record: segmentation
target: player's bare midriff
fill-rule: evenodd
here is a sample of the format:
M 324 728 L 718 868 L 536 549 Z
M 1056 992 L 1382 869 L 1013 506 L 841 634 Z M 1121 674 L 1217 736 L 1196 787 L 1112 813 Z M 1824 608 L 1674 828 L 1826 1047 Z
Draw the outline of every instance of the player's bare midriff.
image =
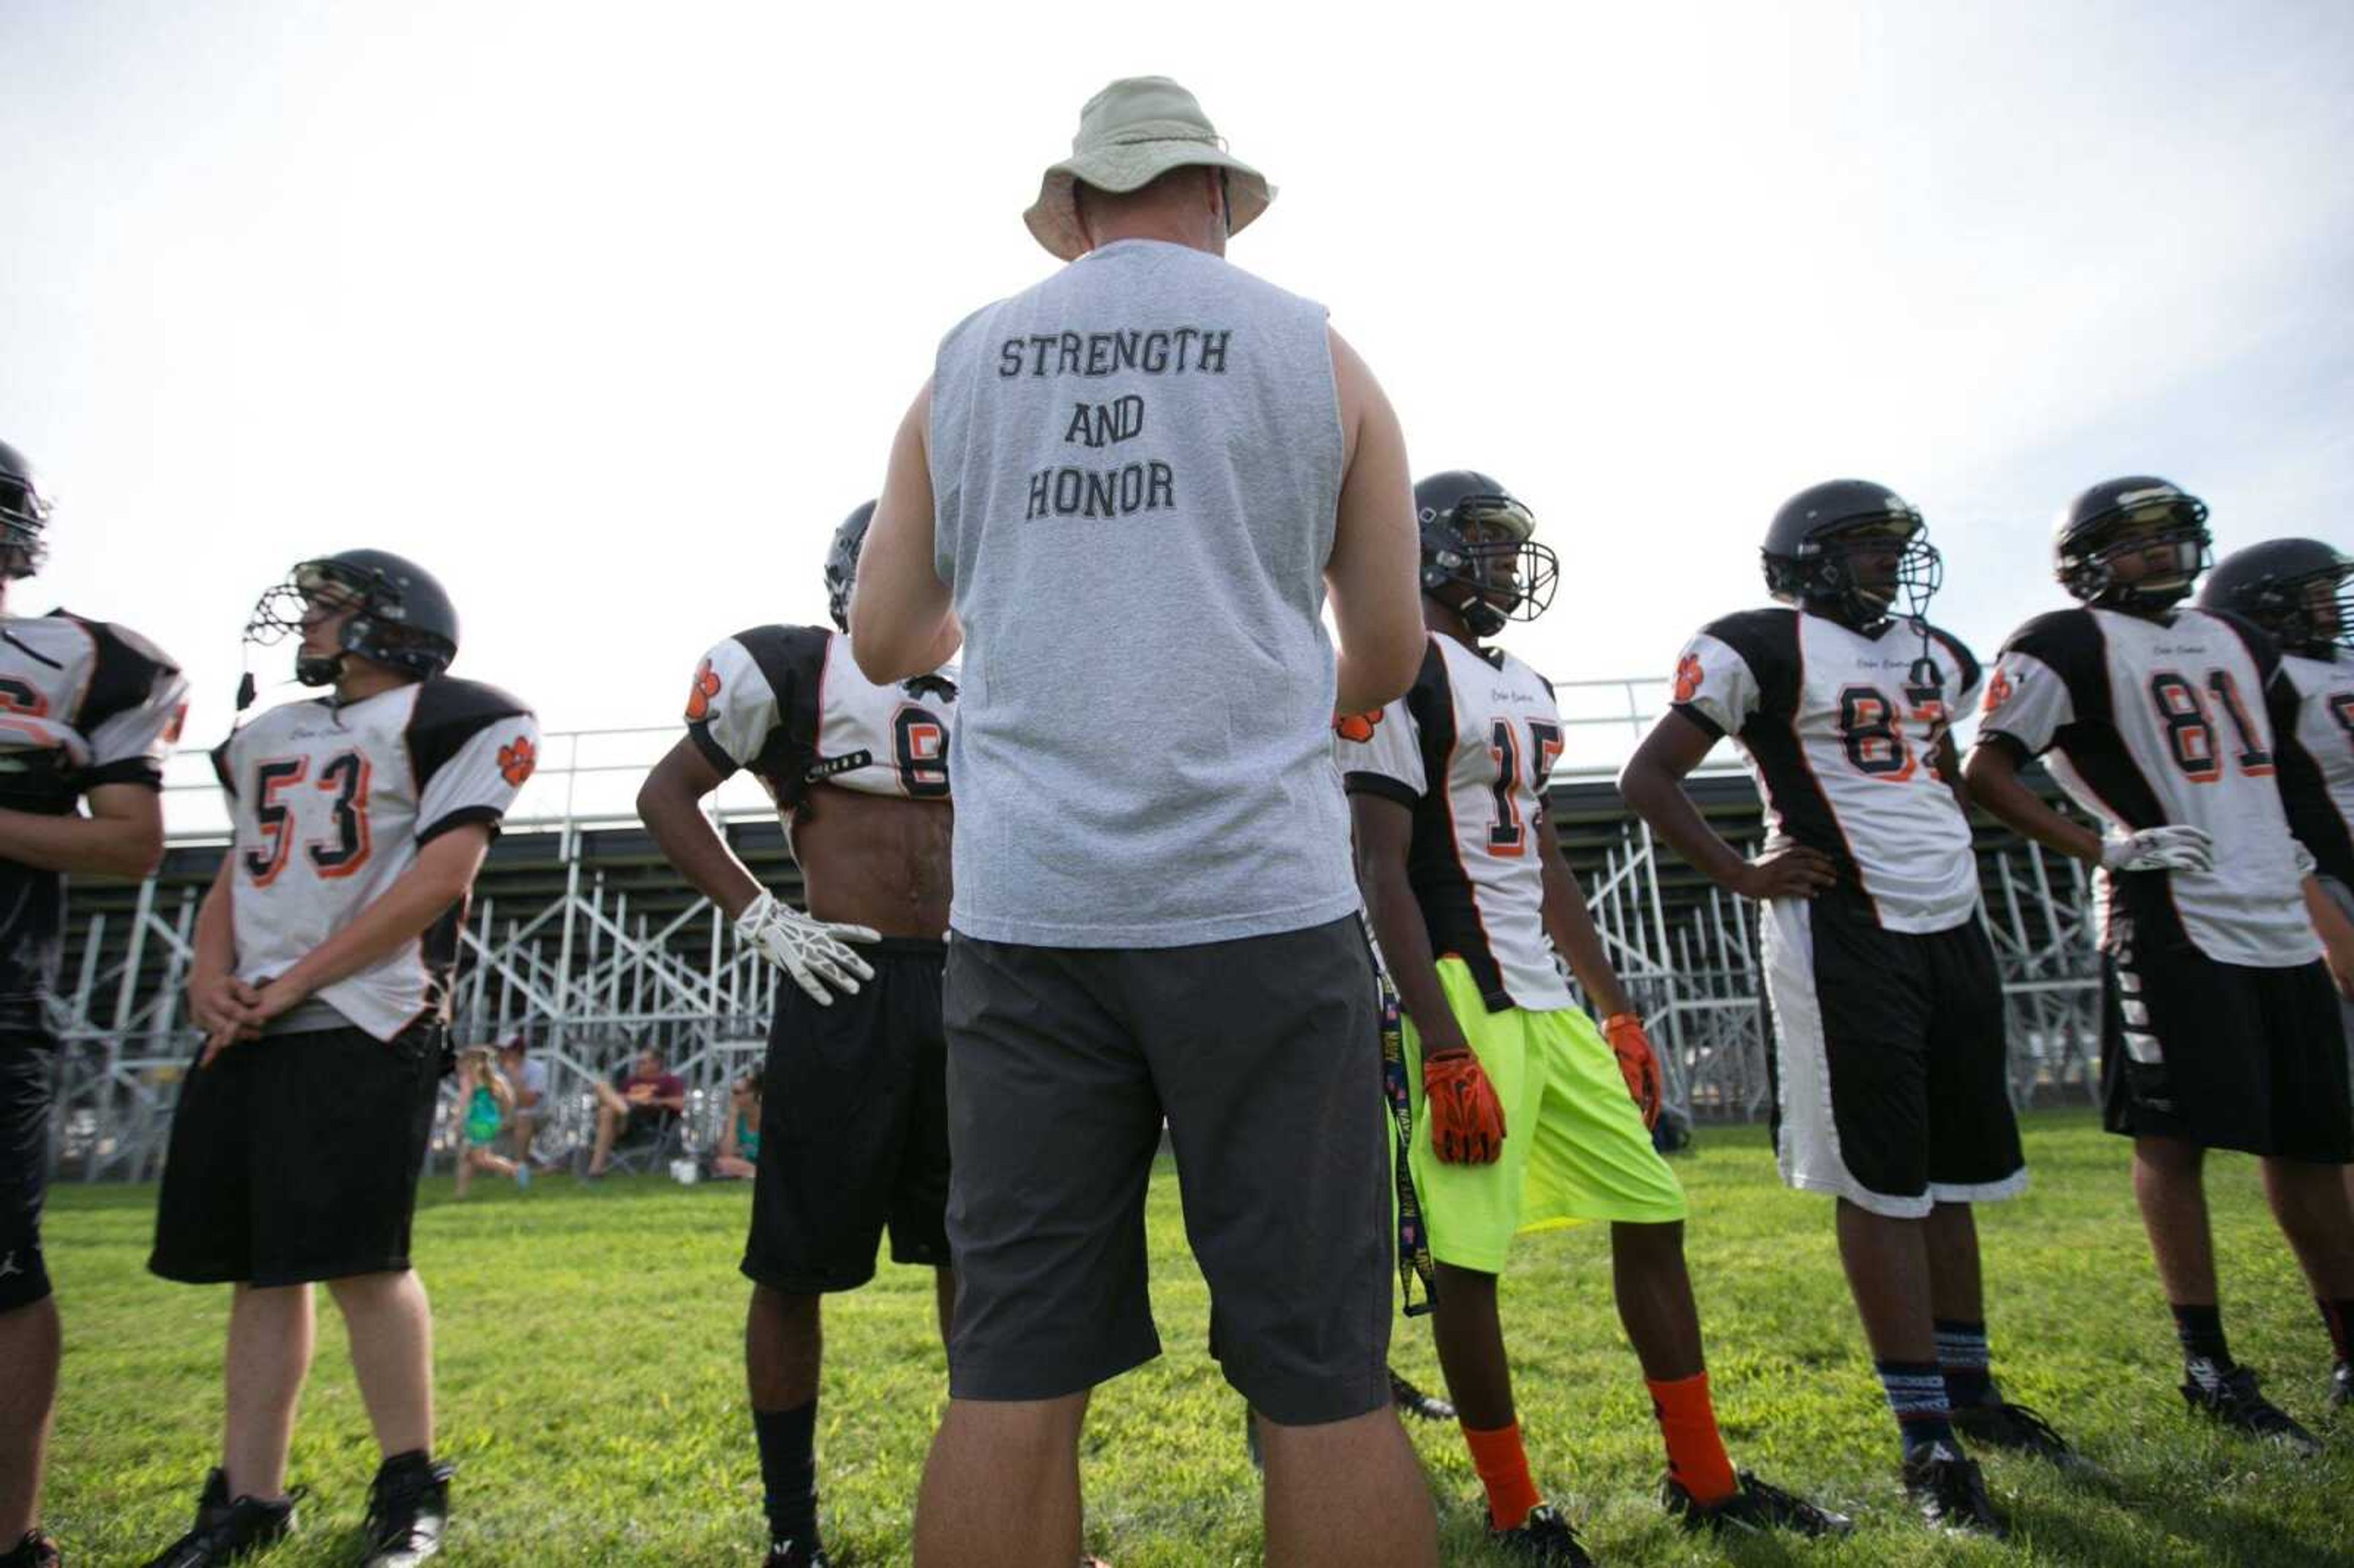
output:
M 917 800 L 858 792 L 817 783 L 794 825 L 793 846 L 804 878 L 809 913 L 822 920 L 867 926 L 884 936 L 940 939 L 947 930 L 951 895 L 952 806 L 947 801 Z

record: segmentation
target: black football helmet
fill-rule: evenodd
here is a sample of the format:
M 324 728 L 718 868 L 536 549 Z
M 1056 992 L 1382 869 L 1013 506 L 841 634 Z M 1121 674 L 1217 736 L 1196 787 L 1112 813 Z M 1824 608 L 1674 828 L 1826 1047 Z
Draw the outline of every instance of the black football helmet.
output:
M 341 631 L 341 650 L 409 672 L 423 680 L 440 674 L 453 662 L 459 648 L 459 620 L 446 591 L 429 573 L 405 558 L 376 549 L 354 549 L 298 563 L 285 582 L 268 590 L 258 600 L 244 633 L 248 642 L 266 646 L 300 634 L 310 601 L 323 598 L 351 599 L 359 607 Z M 324 657 L 297 655 L 296 676 L 305 685 L 328 685 L 336 679 L 342 653 Z
M 2186 597 L 2208 564 L 2211 542 L 2205 503 L 2166 480 L 2140 474 L 2114 479 L 2094 486 L 2073 498 L 2062 511 L 2053 535 L 2057 577 L 2071 596 L 2084 603 L 2118 609 L 2164 609 Z M 2111 563 L 2120 556 L 2170 543 L 2176 547 L 2177 570 L 2127 585 L 2115 582 Z
M 823 570 L 831 617 L 839 630 L 848 633 L 847 614 L 859 556 L 877 503 L 871 500 L 859 505 L 836 527 L 827 554 Z
M 17 449 L 0 441 L 0 575 L 11 579 L 29 577 L 37 572 L 46 556 L 44 532 L 51 511 L 50 503 L 39 492 L 29 462 Z
M 1473 471 L 1447 471 L 1423 479 L 1414 487 L 1420 537 L 1420 581 L 1424 591 L 1457 610 L 1476 637 L 1496 637 L 1511 620 L 1532 621 L 1549 607 L 1557 586 L 1559 564 L 1553 550 L 1533 540 L 1534 514 L 1491 477 Z M 1449 586 L 1466 588 L 1458 602 L 1443 595 Z
M 1942 557 L 1926 540 L 1926 524 L 1919 511 L 1884 485 L 1844 478 L 1819 483 L 1790 498 L 1776 514 L 1761 550 L 1764 575 L 1770 592 L 1863 630 L 1888 620 L 1900 592 L 1904 598 L 1903 616 L 1919 621 L 1942 582 Z M 1866 558 L 1887 556 L 1894 549 L 1893 571 L 1883 576 L 1861 569 Z
M 2319 659 L 2333 659 L 2338 649 L 2354 650 L 2354 596 L 2348 592 L 2349 578 L 2354 578 L 2354 560 L 2322 541 L 2288 537 L 2251 546 L 2223 557 L 2207 576 L 2197 600 L 2201 608 L 2237 613 L 2265 630 L 2287 651 Z

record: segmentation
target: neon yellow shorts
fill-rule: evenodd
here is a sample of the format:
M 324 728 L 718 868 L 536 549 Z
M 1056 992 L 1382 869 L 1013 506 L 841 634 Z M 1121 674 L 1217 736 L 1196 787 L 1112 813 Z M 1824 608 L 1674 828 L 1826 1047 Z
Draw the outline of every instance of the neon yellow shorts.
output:
M 1500 1097 L 1506 1133 L 1500 1160 L 1488 1165 L 1449 1164 L 1437 1158 L 1422 1105 L 1419 1038 L 1409 1018 L 1403 1026 L 1416 1123 L 1411 1164 L 1435 1257 L 1454 1266 L 1500 1274 L 1513 1235 L 1591 1221 L 1671 1223 L 1684 1219 L 1688 1209 L 1681 1183 L 1656 1150 L 1606 1042 L 1582 1009 L 1489 1012 L 1463 960 L 1449 956 L 1437 961 L 1437 974 L 1450 1008 Z

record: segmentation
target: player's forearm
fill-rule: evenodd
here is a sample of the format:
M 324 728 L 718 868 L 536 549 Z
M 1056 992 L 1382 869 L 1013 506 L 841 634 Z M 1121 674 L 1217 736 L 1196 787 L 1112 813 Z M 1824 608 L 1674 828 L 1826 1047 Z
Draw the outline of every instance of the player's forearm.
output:
M 2316 876 L 2307 874 L 2302 881 L 2301 891 L 2309 918 L 2318 936 L 2335 951 L 2354 950 L 2354 924 Z
M 303 997 L 383 961 L 418 938 L 467 893 L 473 874 L 470 865 L 461 877 L 448 867 L 421 858 L 355 917 L 271 981 Z
M 45 870 L 142 878 L 154 872 L 164 849 L 160 811 L 150 818 L 67 815 L 54 816 L 0 808 L 0 858 Z
M 1544 877 L 1544 916 L 1548 934 L 1568 965 L 1590 1003 L 1606 1017 L 1632 1012 L 1632 1005 L 1610 961 L 1579 886 L 1568 866 L 1557 854 L 1549 857 Z
M 1405 694 L 1419 669 L 1425 645 L 1418 635 L 1403 654 L 1394 647 L 1385 648 L 1379 658 L 1356 659 L 1344 648 L 1336 658 L 1336 713 L 1359 714 L 1384 706 Z
M 1375 934 L 1405 1013 L 1414 1022 L 1426 1055 L 1434 1051 L 1464 1047 L 1467 1043 L 1438 981 L 1426 927 L 1401 868 L 1361 874 L 1362 890 Z
M 1681 782 L 1638 756 L 1626 766 L 1617 781 L 1623 800 L 1650 828 L 1696 870 L 1723 888 L 1737 890 L 1740 876 L 1747 863 L 1743 855 L 1718 834 L 1680 786 Z
M 201 901 L 194 930 L 192 979 L 232 972 L 236 963 L 233 917 L 230 891 L 218 877 Z M 232 874 L 234 845 L 223 862 L 224 877 Z
M 640 818 L 670 863 L 732 921 L 763 891 L 760 884 L 735 854 L 700 808 L 700 799 L 657 775 L 648 777 L 636 800 Z
M 1934 767 L 1938 778 L 1945 785 L 1967 821 L 1971 806 L 1971 800 L 1960 758 L 1951 734 L 1940 735 L 1934 756 Z
M 1976 745 L 1964 766 L 1964 775 L 1972 800 L 2009 828 L 2042 846 L 2078 860 L 2097 864 L 2102 853 L 2102 839 L 2096 832 L 2067 819 L 2028 789 L 2018 778 L 2016 763 L 2000 746 Z

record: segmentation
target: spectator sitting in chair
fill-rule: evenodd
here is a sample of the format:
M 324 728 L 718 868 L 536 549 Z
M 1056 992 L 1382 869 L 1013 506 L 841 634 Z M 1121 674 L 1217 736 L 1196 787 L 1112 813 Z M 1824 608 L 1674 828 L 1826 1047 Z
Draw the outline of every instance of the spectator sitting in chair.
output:
M 465 1198 L 472 1171 L 482 1170 L 498 1176 L 527 1180 L 522 1166 L 497 1154 L 493 1147 L 515 1102 L 513 1089 L 493 1063 L 492 1050 L 476 1046 L 460 1054 L 457 1079 L 460 1146 L 455 1170 L 455 1199 Z
M 595 1139 L 587 1173 L 591 1179 L 602 1176 L 619 1134 L 627 1134 L 620 1141 L 635 1142 L 658 1134 L 666 1118 L 684 1113 L 686 1089 L 681 1077 L 664 1071 L 660 1051 L 651 1046 L 640 1050 L 617 1086 L 599 1083 L 593 1086 L 597 1100 Z
M 761 1137 L 762 1084 L 758 1072 L 747 1072 L 731 1087 L 729 1107 L 712 1166 L 714 1180 L 749 1180 L 755 1175 Z
M 532 1154 L 533 1142 L 546 1114 L 548 1079 L 546 1063 L 527 1057 L 524 1034 L 516 1033 L 504 1040 L 498 1048 L 498 1067 L 513 1091 L 514 1100 L 508 1124 L 511 1131 L 513 1157 L 519 1165 L 527 1167 L 535 1163 Z

